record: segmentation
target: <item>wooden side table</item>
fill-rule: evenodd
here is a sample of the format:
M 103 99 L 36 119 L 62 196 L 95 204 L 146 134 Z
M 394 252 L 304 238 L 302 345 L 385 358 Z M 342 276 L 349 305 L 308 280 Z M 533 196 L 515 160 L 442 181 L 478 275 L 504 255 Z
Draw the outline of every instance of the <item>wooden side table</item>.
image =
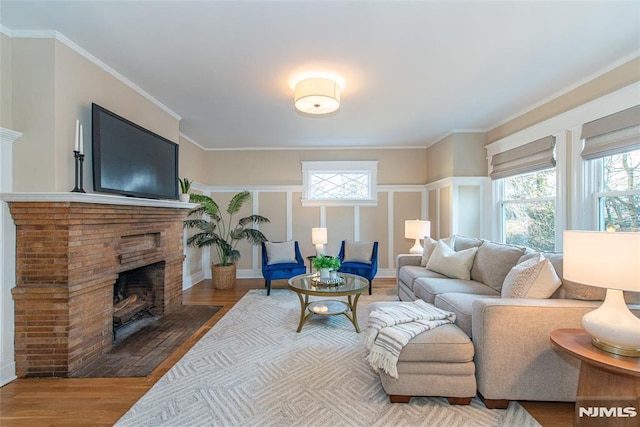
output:
M 551 343 L 556 348 L 578 358 L 581 362 L 576 400 L 575 426 L 629 426 L 637 427 L 640 423 L 640 358 L 621 356 L 604 351 L 591 344 L 591 336 L 582 329 L 557 329 L 550 334 Z

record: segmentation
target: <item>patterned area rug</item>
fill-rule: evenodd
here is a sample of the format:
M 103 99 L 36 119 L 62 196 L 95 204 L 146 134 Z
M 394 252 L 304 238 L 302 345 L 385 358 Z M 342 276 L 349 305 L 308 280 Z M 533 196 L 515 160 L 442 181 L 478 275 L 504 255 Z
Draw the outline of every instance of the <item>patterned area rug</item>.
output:
M 253 290 L 245 296 L 146 394 L 118 421 L 117 426 L 424 426 L 540 426 L 517 402 L 512 402 L 507 410 L 488 410 L 476 397 L 469 406 L 450 406 L 444 398 L 413 398 L 409 404 L 391 404 L 380 383 L 378 376 L 367 364 L 365 342 L 368 304 L 374 301 L 392 298 L 383 296 L 364 296 L 359 299 L 358 316 L 363 333 L 358 334 L 345 316 L 311 317 L 300 333 L 295 333 L 300 315 L 300 304 L 296 295 L 288 290 L 273 290 L 268 298 L 265 290 Z

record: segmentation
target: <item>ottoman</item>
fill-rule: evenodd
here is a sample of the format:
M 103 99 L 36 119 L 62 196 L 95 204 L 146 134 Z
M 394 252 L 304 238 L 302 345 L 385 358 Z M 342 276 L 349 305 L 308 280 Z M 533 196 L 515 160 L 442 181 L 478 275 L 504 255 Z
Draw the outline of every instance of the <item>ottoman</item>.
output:
M 383 387 L 389 396 L 392 403 L 408 403 L 412 396 L 446 397 L 451 405 L 468 405 L 476 394 L 475 366 L 473 362 L 474 348 L 468 336 L 454 324 L 446 324 L 422 333 L 413 338 L 403 349 L 400 354 L 397 366 L 399 378 L 395 379 L 378 369 L 378 373 Z M 370 312 L 383 305 L 398 304 L 394 302 L 379 302 L 370 305 Z

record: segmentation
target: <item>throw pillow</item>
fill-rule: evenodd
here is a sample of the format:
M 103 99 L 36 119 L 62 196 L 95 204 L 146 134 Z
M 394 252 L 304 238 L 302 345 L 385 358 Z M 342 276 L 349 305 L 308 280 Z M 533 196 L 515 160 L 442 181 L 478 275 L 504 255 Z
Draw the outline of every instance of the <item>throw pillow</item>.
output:
M 471 278 L 490 287 L 500 293 L 505 279 L 509 272 L 517 263 L 525 251 L 525 248 L 489 241 L 484 241 L 484 243 L 479 247 L 475 262 L 471 270 Z
M 295 251 L 295 241 L 286 241 L 284 242 L 265 242 L 265 246 L 267 253 L 268 265 L 278 264 L 285 263 L 297 263 Z
M 470 280 L 470 270 L 474 260 L 478 248 L 474 247 L 462 251 L 456 252 L 442 241 L 438 241 L 437 245 L 426 266 L 427 269 L 444 275 L 451 278 L 466 280 Z
M 502 298 L 532 298 L 545 299 L 551 297 L 555 291 L 559 288 L 562 283 L 550 261 L 544 257 L 540 252 L 538 254 L 514 266 L 507 275 L 503 284 L 501 294 Z
M 371 264 L 372 260 L 373 246 L 373 242 L 365 242 L 345 241 L 345 247 L 343 261 L 341 262 L 356 262 L 360 263 Z
M 455 245 L 450 245 L 457 251 L 468 249 L 472 247 L 478 247 L 483 244 L 483 240 L 475 238 L 470 238 L 459 235 L 453 235 Z
M 433 252 L 436 246 L 437 241 L 433 239 L 428 236 L 424 236 L 424 245 L 423 252 L 420 265 L 425 268 Z M 453 248 L 454 242 L 454 237 L 450 237 L 445 239 L 440 239 L 448 246 Z

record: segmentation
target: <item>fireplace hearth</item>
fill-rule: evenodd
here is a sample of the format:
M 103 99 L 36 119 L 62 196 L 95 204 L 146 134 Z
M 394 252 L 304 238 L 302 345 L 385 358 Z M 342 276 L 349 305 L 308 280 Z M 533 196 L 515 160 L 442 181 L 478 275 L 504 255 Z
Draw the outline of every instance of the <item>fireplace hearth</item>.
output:
M 148 310 L 156 315 L 169 313 L 182 305 L 183 223 L 189 208 L 177 202 L 146 201 L 129 204 L 124 200 L 115 205 L 111 200 L 124 198 L 103 198 L 109 201 L 101 204 L 102 197 L 86 194 L 84 198 L 73 196 L 73 201 L 9 202 L 10 211 L 16 225 L 16 287 L 12 289 L 15 306 L 15 352 L 17 377 L 70 377 L 111 349 L 114 337 L 114 300 L 118 281 L 120 276 L 126 277 L 126 293 L 149 304 Z M 148 278 L 152 282 L 151 290 L 138 291 L 149 284 L 140 284 Z

